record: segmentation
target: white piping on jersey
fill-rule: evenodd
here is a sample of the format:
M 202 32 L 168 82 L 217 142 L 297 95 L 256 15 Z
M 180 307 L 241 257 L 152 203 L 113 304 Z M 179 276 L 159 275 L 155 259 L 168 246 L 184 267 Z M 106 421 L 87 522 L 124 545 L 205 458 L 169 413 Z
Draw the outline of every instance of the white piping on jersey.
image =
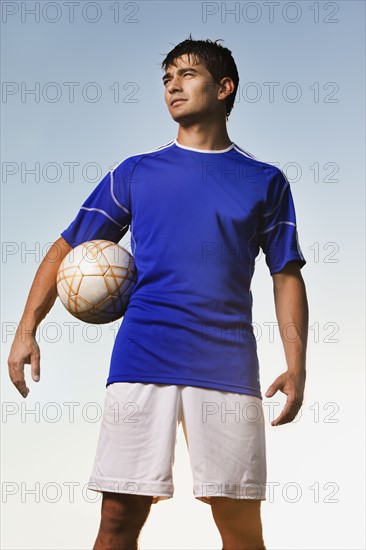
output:
M 156 149 L 157 150 L 159 150 L 169 146 L 173 144 L 174 142 L 174 140 L 173 140 L 169 142 L 168 143 L 161 146 Z
M 128 157 L 123 158 L 122 160 L 111 168 L 113 171 L 123 162 L 132 156 L 138 156 L 153 153 L 170 147 L 174 144 L 181 148 L 194 151 L 206 153 L 221 153 L 226 152 L 232 149 L 235 149 L 244 156 L 248 156 L 250 158 L 257 160 L 255 156 L 245 152 L 241 149 L 233 142 L 229 148 L 222 150 L 214 151 L 208 150 L 204 150 L 192 148 L 179 144 L 176 138 L 166 144 L 152 150 L 142 152 L 134 154 Z
M 104 215 L 119 227 L 122 229 L 127 226 L 123 226 L 120 224 L 115 220 L 108 214 L 103 210 L 96 208 L 90 208 L 82 206 L 79 208 L 82 209 L 89 211 L 96 211 Z
M 174 142 L 172 141 L 167 144 L 161 146 L 155 149 L 131 155 L 133 157 L 147 154 L 156 152 L 172 146 Z M 124 160 L 131 157 L 126 157 Z M 123 162 L 122 160 L 121 162 Z
M 276 227 L 281 224 L 286 224 L 294 226 L 296 229 L 296 224 L 294 222 L 286 221 L 280 221 L 271 227 L 263 231 L 260 231 L 261 234 L 266 233 L 272 230 Z
M 110 190 L 112 198 L 116 205 L 127 213 L 131 215 L 130 211 L 123 205 L 120 203 L 119 203 L 114 194 L 113 189 L 114 179 L 113 175 L 113 171 L 111 171 L 110 174 L 111 183 L 110 186 Z
M 298 238 L 298 233 L 296 228 L 295 232 L 296 238 L 297 249 L 301 257 L 304 261 L 306 261 L 304 257 L 301 249 L 300 246 Z
M 255 156 L 248 152 L 247 152 L 238 146 L 239 145 L 234 144 L 234 149 L 241 154 L 246 157 L 251 158 L 255 160 L 258 160 Z
M 278 202 L 274 208 L 269 212 L 266 213 L 262 215 L 262 217 L 266 217 L 272 214 L 279 206 L 283 198 L 284 194 L 286 190 L 289 185 L 289 183 L 286 179 L 286 183 L 282 191 Z
M 298 237 L 297 227 L 295 223 L 287 221 L 281 221 L 276 224 L 268 229 L 264 231 L 260 232 L 262 234 L 270 231 L 280 224 L 286 224 L 291 225 L 295 227 L 295 234 L 297 251 L 299 254 L 302 260 L 306 261 L 304 257 L 299 244 Z
M 215 154 L 224 153 L 229 151 L 234 148 L 234 143 L 230 143 L 232 144 L 227 148 L 222 150 L 205 150 L 189 147 L 178 143 L 177 139 L 174 139 L 174 142 L 177 147 L 192 151 L 203 153 L 211 154 Z
M 126 160 L 132 157 L 134 157 L 147 154 L 156 152 L 162 150 L 171 146 L 174 144 L 174 141 L 170 141 L 170 142 L 159 147 L 153 150 L 147 151 L 141 153 L 137 153 L 124 158 L 119 162 L 117 162 L 109 169 L 114 171 L 116 168 Z
M 133 241 L 134 245 L 134 257 L 136 254 L 136 241 L 132 230 L 130 226 L 130 231 L 131 237 Z
M 272 167 L 278 167 L 274 164 L 272 164 L 266 161 L 261 160 L 250 153 L 241 148 L 237 145 L 235 143 L 235 147 L 234 147 L 237 151 L 245 156 L 248 156 L 254 160 L 255 160 L 263 164 L 265 164 Z M 285 176 L 285 180 L 286 178 L 285 174 L 283 174 Z
M 302 260 L 306 261 L 301 250 L 298 239 L 298 234 L 296 226 L 293 222 L 289 222 L 283 221 L 285 222 L 280 222 L 275 225 L 272 227 L 260 233 L 265 233 L 273 229 L 278 225 L 282 223 L 286 223 L 295 226 L 295 230 L 296 242 L 297 250 Z M 254 232 L 252 235 L 249 239 L 247 244 L 249 257 L 250 258 L 250 262 L 254 262 L 253 267 L 253 271 L 255 268 L 255 258 L 252 258 L 250 254 L 250 246 L 252 239 L 256 236 L 257 232 L 256 228 Z
M 266 213 L 262 214 L 262 218 L 267 217 L 273 213 L 279 206 L 283 198 L 285 192 L 289 184 L 289 182 L 285 175 L 281 172 L 285 179 L 286 183 L 281 193 L 280 198 L 278 202 L 274 208 L 270 211 Z M 250 156 L 248 157 L 255 159 L 253 160 L 258 160 L 257 158 L 241 149 L 236 145 L 233 147 L 240 153 L 244 155 L 242 156 Z M 268 164 L 270 163 L 265 163 Z
M 138 153 L 131 156 L 138 156 L 142 155 L 156 152 L 164 149 L 169 147 L 173 145 L 174 141 L 172 141 L 167 144 L 161 146 L 153 150 L 148 151 L 140 153 Z

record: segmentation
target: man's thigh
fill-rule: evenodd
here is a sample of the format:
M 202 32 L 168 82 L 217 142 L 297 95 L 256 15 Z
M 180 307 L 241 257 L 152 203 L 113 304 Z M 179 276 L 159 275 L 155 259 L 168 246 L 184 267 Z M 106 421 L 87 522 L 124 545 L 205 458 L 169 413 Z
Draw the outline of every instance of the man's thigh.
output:
M 195 497 L 209 504 L 211 497 L 226 497 L 229 503 L 233 500 L 265 500 L 266 486 L 266 447 L 264 417 L 262 401 L 257 397 L 249 395 L 189 386 L 182 388 L 182 424 L 189 451 L 194 484 L 193 491 Z

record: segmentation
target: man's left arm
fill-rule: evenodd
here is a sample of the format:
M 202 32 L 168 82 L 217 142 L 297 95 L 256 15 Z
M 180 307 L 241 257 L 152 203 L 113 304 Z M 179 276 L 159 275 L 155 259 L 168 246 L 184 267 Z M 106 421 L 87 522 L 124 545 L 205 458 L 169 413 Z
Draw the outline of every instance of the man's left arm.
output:
M 271 397 L 279 390 L 287 395 L 287 400 L 283 410 L 279 416 L 270 423 L 275 426 L 291 422 L 296 416 L 301 407 L 303 400 L 306 376 L 306 352 L 308 332 L 308 306 L 305 285 L 300 270 L 300 264 L 296 261 L 289 261 L 281 271 L 272 275 L 276 315 L 287 362 L 287 371 L 278 376 L 265 393 L 265 397 Z

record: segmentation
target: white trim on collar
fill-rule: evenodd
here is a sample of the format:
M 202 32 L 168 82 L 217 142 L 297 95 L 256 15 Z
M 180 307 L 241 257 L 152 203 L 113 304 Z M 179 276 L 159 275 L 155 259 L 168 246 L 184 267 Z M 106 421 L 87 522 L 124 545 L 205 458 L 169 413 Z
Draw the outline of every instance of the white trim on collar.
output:
M 201 153 L 214 154 L 224 153 L 229 151 L 234 148 L 235 143 L 231 143 L 231 144 L 228 148 L 221 150 L 204 150 L 190 147 L 182 145 L 183 144 L 178 143 L 177 139 L 174 139 L 174 141 L 175 145 L 179 147 L 184 149 Z

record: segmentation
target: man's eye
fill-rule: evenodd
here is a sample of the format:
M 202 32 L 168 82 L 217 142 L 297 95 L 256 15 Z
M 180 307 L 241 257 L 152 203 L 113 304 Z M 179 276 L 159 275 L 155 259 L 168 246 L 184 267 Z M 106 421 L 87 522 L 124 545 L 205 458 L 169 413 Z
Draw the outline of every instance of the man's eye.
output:
M 195 75 L 191 72 L 185 72 L 183 75 L 183 77 L 187 75 L 189 76 L 193 76 Z M 163 80 L 163 85 L 165 86 L 171 79 L 169 78 Z

